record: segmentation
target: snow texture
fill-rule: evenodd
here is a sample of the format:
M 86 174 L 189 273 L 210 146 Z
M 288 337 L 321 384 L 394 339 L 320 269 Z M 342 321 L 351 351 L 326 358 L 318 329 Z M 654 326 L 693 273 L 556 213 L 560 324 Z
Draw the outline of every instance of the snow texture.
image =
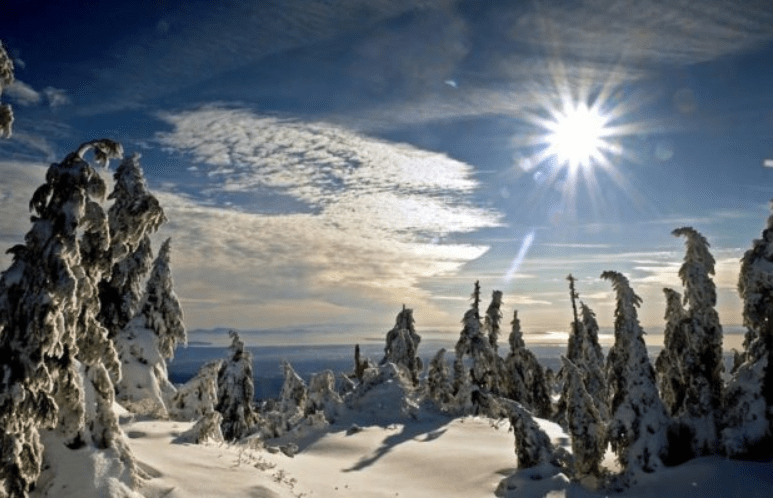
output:
M 148 191 L 139 160 L 136 154 L 123 160 L 114 174 L 114 188 L 108 198 L 114 201 L 108 211 L 108 217 L 111 240 L 109 249 L 111 269 L 110 273 L 100 284 L 100 307 L 99 320 L 108 328 L 111 337 L 120 331 L 134 316 L 140 303 L 142 289 L 141 284 L 151 266 L 152 254 L 149 235 L 157 231 L 166 218 L 158 200 Z
M 421 359 L 418 357 L 417 352 L 421 337 L 417 334 L 414 326 L 413 309 L 408 309 L 404 307 L 397 316 L 395 325 L 387 334 L 386 338 L 385 355 L 381 362 L 383 364 L 389 362 L 402 367 L 407 370 L 414 384 L 418 384 L 423 367 Z
M 232 339 L 231 349 L 232 356 L 224 362 L 218 374 L 218 401 L 216 409 L 222 416 L 221 428 L 224 438 L 228 441 L 238 440 L 248 435 L 256 425 L 258 418 L 253 406 L 254 394 L 254 385 L 252 363 L 252 356 L 246 349 L 237 332 L 233 331 L 228 332 Z
M 617 272 L 607 271 L 600 276 L 611 281 L 617 297 L 614 332 L 615 340 L 608 357 L 607 376 L 610 380 L 611 394 L 611 418 L 607 428 L 607 438 L 622 467 L 619 486 L 630 486 L 644 473 L 653 472 L 661 467 L 666 443 L 665 435 L 669 420 L 657 390 L 654 370 L 649 360 L 636 310 L 641 300 L 632 290 L 626 277 Z
M 112 448 L 120 452 L 125 450 L 112 407 L 113 381 L 121 375 L 118 358 L 105 330 L 95 318 L 99 309 L 96 286 L 102 276 L 99 255 L 109 244 L 106 215 L 96 200 L 104 199 L 105 183 L 82 155 L 93 149 L 97 160 L 104 162 L 123 153 L 120 145 L 109 140 L 87 142 L 60 163 L 51 164 L 46 176 L 46 182 L 36 190 L 30 202 L 33 226 L 26 236 L 24 245 L 18 245 L 8 250 L 14 257 L 11 267 L 0 276 L 0 357 L 5 359 L 0 371 L 0 427 L 2 434 L 0 449 L 0 477 L 4 482 L 5 492 L 14 497 L 26 497 L 40 474 L 43 450 L 39 435 L 39 430 L 55 427 L 69 446 L 93 445 L 98 448 Z M 85 392 L 95 393 L 90 405 Z M 121 453 L 130 461 L 132 456 Z

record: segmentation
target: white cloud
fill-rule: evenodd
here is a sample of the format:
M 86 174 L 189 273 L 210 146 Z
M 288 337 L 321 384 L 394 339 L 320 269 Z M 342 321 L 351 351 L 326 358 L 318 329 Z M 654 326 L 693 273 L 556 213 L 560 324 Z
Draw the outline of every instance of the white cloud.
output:
M 46 87 L 43 91 L 48 101 L 50 107 L 55 108 L 64 105 L 70 104 L 71 100 L 64 89 L 59 89 L 52 87 Z
M 41 100 L 40 94 L 27 84 L 17 79 L 8 87 L 4 89 L 4 94 L 11 98 L 11 100 L 17 104 L 24 106 L 37 105 Z

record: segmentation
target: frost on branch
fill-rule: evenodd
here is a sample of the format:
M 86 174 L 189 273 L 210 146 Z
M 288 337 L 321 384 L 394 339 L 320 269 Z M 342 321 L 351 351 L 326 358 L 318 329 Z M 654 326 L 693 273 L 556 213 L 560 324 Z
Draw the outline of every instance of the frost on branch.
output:
M 14 81 L 14 65 L 2 41 L 0 39 L 0 97 L 2 96 L 3 88 L 11 85 Z M 14 119 L 12 108 L 9 104 L 4 104 L 0 102 L 0 137 L 11 137 L 12 133 L 12 127 Z
M 406 309 L 404 305 L 402 311 L 397 315 L 395 326 L 388 333 L 386 337 L 385 355 L 381 362 L 383 364 L 389 362 L 407 369 L 414 384 L 418 384 L 419 376 L 423 368 L 421 359 L 416 355 L 421 338 L 416 332 L 414 326 L 413 309 Z
M 133 319 L 119 332 L 115 339 L 122 365 L 124 377 L 117 386 L 120 401 L 128 408 L 137 413 L 153 414 L 165 418 L 168 414 L 166 404 L 176 391 L 169 381 L 166 360 L 172 357 L 177 343 L 187 341 L 180 304 L 174 292 L 169 263 L 169 238 L 163 244 L 153 266 L 140 309 Z
M 684 329 L 685 346 L 681 354 L 673 353 L 670 357 L 679 361 L 685 397 L 674 413 L 675 418 L 692 432 L 692 450 L 695 455 L 713 454 L 717 448 L 718 425 L 721 419 L 723 381 L 721 376 L 723 371 L 722 352 L 722 329 L 716 309 L 716 289 L 711 277 L 714 273 L 715 260 L 709 251 L 709 244 L 703 236 L 691 227 L 683 227 L 673 231 L 673 235 L 686 237 L 686 254 L 679 273 L 685 289 L 684 300 L 687 306 L 681 325 Z M 680 346 L 678 341 L 671 346 Z
M 132 457 L 124 441 L 112 409 L 112 378 L 120 376 L 117 355 L 104 329 L 95 318 L 99 308 L 96 287 L 102 275 L 100 251 L 109 245 L 106 217 L 98 201 L 104 199 L 105 183 L 82 155 L 92 148 L 100 152 L 99 158 L 111 157 L 120 152 L 120 145 L 107 139 L 87 143 L 60 163 L 52 164 L 47 172 L 45 183 L 36 190 L 30 202 L 30 209 L 34 211 L 31 230 L 25 235 L 25 244 L 12 247 L 13 263 L 0 277 L 0 357 L 4 358 L 0 370 L 0 477 L 4 482 L 4 491 L 14 497 L 26 496 L 39 476 L 43 449 L 40 441 L 39 430 L 56 427 L 56 444 L 66 444 L 72 447 L 91 445 L 97 448 L 109 447 L 132 468 Z
M 626 486 L 636 481 L 638 475 L 643 472 L 652 472 L 661 467 L 665 449 L 665 434 L 669 420 L 657 390 L 654 371 L 648 357 L 636 309 L 642 301 L 632 290 L 626 277 L 617 272 L 605 271 L 600 277 L 611 281 L 617 297 L 614 330 L 615 341 L 608 358 L 608 376 L 612 396 L 611 417 L 607 430 L 607 438 L 622 467 L 621 485 Z
M 754 240 L 752 247 L 742 257 L 738 288 L 740 296 L 743 301 L 743 323 L 749 330 L 741 363 L 735 371 L 726 389 L 724 403 L 726 408 L 722 433 L 724 449 L 731 456 L 745 458 L 769 458 L 773 449 L 773 334 L 773 215 L 768 218 L 766 227 L 760 239 Z
M 216 409 L 223 417 L 221 424 L 223 436 L 227 441 L 237 440 L 248 435 L 257 423 L 258 417 L 253 408 L 254 392 L 254 386 L 252 364 L 252 356 L 246 349 L 237 332 L 232 330 L 229 334 L 232 340 L 230 348 L 232 355 L 229 359 L 225 361 L 218 375 L 218 402 Z
M 142 289 L 141 284 L 151 267 L 152 257 L 149 235 L 155 232 L 166 219 L 158 200 L 148 191 L 137 154 L 123 160 L 114 174 L 114 190 L 107 198 L 114 201 L 108 211 L 108 216 L 111 239 L 109 251 L 111 266 L 110 274 L 99 285 L 101 310 L 98 317 L 109 331 L 111 338 L 124 328 L 135 314 L 140 303 Z
M 470 376 L 473 392 L 477 390 L 486 393 L 494 393 L 499 392 L 499 359 L 491 345 L 489 338 L 483 334 L 481 325 L 479 309 L 480 297 L 480 285 L 476 281 L 473 296 L 473 303 L 470 309 L 466 312 L 462 321 L 464 327 L 455 346 L 454 375 L 454 395 L 459 399 L 459 394 L 465 390 L 466 375 Z M 469 357 L 472 363 L 472 368 L 467 372 L 464 363 L 465 356 Z
M 565 382 L 568 387 L 566 406 L 568 429 L 571 440 L 575 477 L 590 476 L 598 477 L 600 473 L 600 463 L 603 458 L 606 448 L 605 427 L 594 400 L 585 388 L 585 380 L 581 371 L 565 357 L 561 357 L 566 375 Z
M 509 337 L 510 351 L 504 362 L 504 372 L 502 376 L 503 382 L 501 388 L 502 395 L 518 402 L 534 412 L 538 417 L 549 418 L 552 410 L 547 380 L 542 366 L 532 352 L 526 348 L 517 311 L 515 311 L 512 322 L 512 328 Z
M 177 389 L 167 406 L 171 417 L 182 420 L 194 420 L 206 415 L 215 409 L 218 399 L 218 374 L 223 367 L 223 360 L 217 360 L 203 364 L 195 376 Z

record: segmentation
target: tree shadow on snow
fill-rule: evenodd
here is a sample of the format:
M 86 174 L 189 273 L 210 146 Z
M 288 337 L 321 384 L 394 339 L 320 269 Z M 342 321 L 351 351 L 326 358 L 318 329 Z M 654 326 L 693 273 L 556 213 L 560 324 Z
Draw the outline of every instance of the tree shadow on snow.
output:
M 368 467 L 374 464 L 400 444 L 413 440 L 421 442 L 429 442 L 439 438 L 448 430 L 445 428 L 453 419 L 439 418 L 426 421 L 404 422 L 401 430 L 397 433 L 390 435 L 383 440 L 380 447 L 370 456 L 361 458 L 356 464 L 349 468 L 343 470 L 343 472 L 349 472 L 358 471 Z M 387 431 L 395 424 L 386 427 Z

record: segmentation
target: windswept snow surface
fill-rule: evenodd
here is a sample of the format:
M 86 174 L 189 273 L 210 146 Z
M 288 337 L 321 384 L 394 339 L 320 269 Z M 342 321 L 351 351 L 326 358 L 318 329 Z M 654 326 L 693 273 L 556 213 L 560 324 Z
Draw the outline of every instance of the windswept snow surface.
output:
M 387 425 L 355 424 L 348 419 L 318 432 L 308 432 L 295 441 L 301 449 L 293 458 L 279 450 L 288 440 L 266 442 L 266 447 L 256 443 L 244 445 L 220 443 L 200 445 L 174 443 L 175 438 L 193 424 L 170 421 L 130 421 L 123 425 L 141 468 L 148 476 L 138 491 L 147 498 L 355 497 L 359 498 L 414 497 L 420 498 L 461 497 L 465 498 L 492 497 L 502 482 L 500 495 L 507 498 L 552 497 L 654 497 L 658 498 L 717 497 L 768 498 L 773 495 L 773 463 L 736 462 L 716 457 L 699 458 L 681 466 L 648 475 L 637 485 L 623 493 L 591 491 L 569 481 L 564 475 L 542 471 L 543 479 L 533 480 L 534 471 L 515 471 L 514 439 L 508 422 L 475 417 L 453 419 L 434 415 Z M 556 444 L 568 446 L 568 438 L 557 425 L 537 419 Z

